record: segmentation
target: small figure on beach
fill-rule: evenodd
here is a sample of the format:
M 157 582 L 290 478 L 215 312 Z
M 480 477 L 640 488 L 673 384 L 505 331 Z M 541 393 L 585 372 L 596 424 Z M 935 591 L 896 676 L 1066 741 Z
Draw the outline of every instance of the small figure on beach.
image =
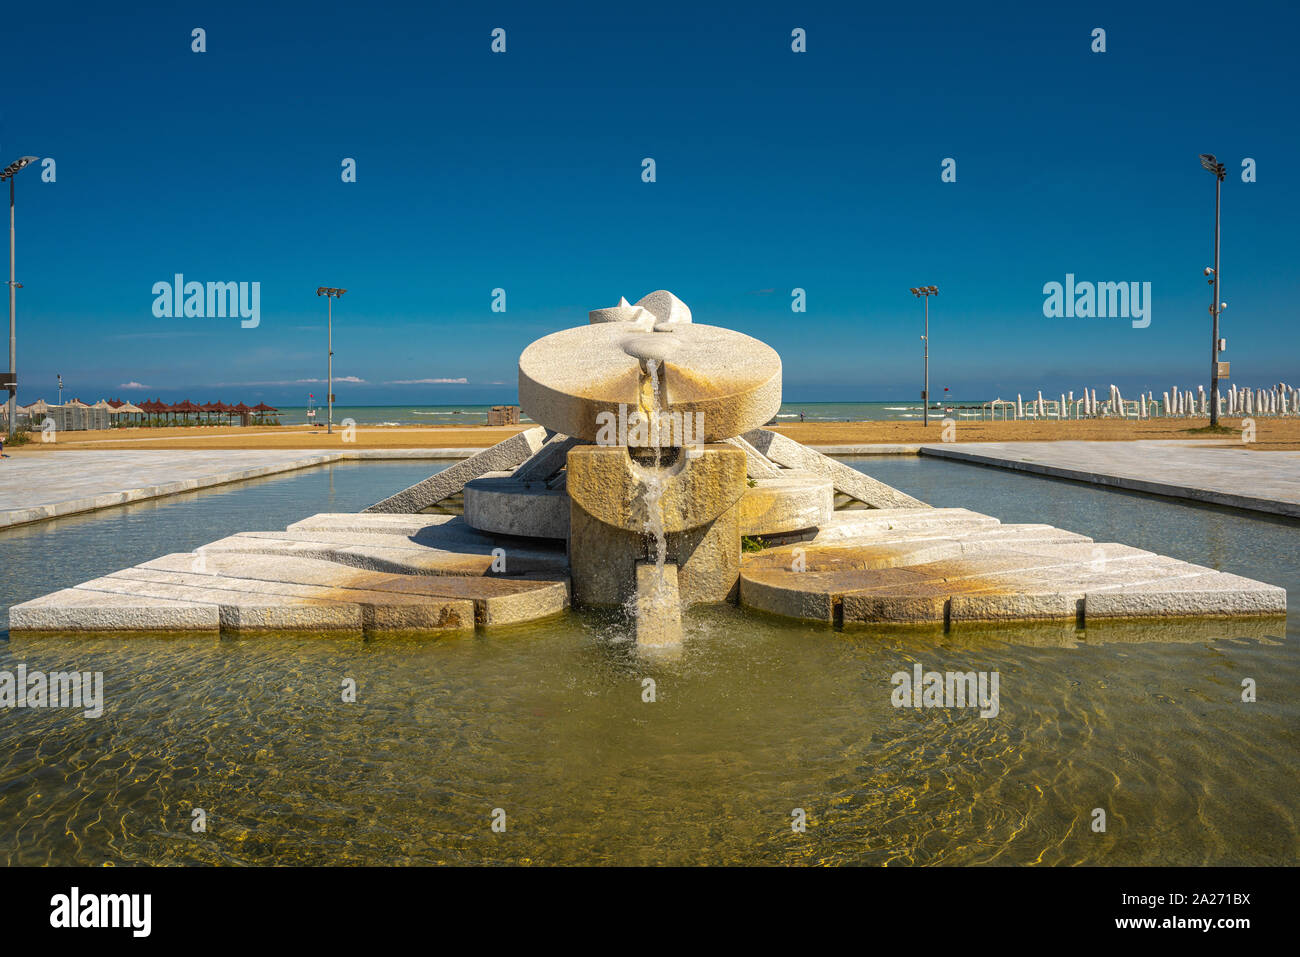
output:
M 802 410 L 800 413 L 800 421 L 803 422 L 805 421 L 805 414 Z

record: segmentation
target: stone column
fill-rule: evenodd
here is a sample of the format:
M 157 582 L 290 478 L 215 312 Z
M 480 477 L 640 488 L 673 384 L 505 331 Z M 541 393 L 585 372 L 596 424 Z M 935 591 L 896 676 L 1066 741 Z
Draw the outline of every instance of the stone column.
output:
M 636 592 L 637 564 L 655 561 L 654 542 L 646 533 L 648 514 L 643 491 L 646 472 L 633 461 L 626 446 L 579 446 L 568 452 L 567 487 L 571 502 L 569 551 L 574 604 L 603 607 L 624 606 Z M 682 606 L 734 599 L 739 577 L 740 543 L 740 501 L 747 488 L 745 454 L 733 446 L 720 444 L 691 449 L 664 450 L 673 461 L 658 471 L 665 484 L 658 504 L 667 546 L 666 563 L 675 566 Z

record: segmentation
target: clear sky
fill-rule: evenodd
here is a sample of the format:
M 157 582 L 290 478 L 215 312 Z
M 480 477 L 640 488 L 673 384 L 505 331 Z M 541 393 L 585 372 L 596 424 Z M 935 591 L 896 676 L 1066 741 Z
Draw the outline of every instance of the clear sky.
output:
M 931 389 L 965 398 L 1074 389 L 1193 387 L 1209 377 L 1209 289 L 1200 271 L 1212 261 L 1214 183 L 1196 155 L 1213 151 L 1229 169 L 1223 188 L 1223 331 L 1237 384 L 1300 380 L 1297 28 L 1296 3 L 752 4 L 689 4 L 78 3 L 10 5 L 1 24 L 0 165 L 26 153 L 55 160 L 53 183 L 34 165 L 17 176 L 20 402 L 54 398 L 57 372 L 71 395 L 302 404 L 326 372 L 324 284 L 349 289 L 334 312 L 336 394 L 341 404 L 513 401 L 518 353 L 537 336 L 586 321 L 586 311 L 667 287 L 691 305 L 696 321 L 731 327 L 768 341 L 783 358 L 788 401 L 918 398 L 922 307 L 907 287 L 933 283 Z M 153 286 L 179 273 L 194 281 L 260 282 L 261 324 L 246 330 L 236 318 L 155 318 Z M 1150 326 L 1114 318 L 1045 318 L 1043 286 L 1073 273 L 1078 281 L 1152 283 Z M 794 288 L 806 289 L 807 312 L 791 312 Z M 506 29 L 506 53 L 490 51 L 495 27 Z M 791 51 L 793 28 L 805 29 L 807 53 Z M 206 53 L 192 52 L 192 29 L 206 30 Z M 356 183 L 342 182 L 343 159 L 356 159 Z M 941 181 L 943 159 L 956 160 L 956 182 Z M 1245 157 L 1255 159 L 1257 182 L 1241 181 Z M 493 289 L 506 290 L 506 312 L 492 312 Z M 1091 52 L 1096 27 L 1105 29 L 1106 52 Z M 655 159 L 656 182 L 642 182 L 645 157 Z

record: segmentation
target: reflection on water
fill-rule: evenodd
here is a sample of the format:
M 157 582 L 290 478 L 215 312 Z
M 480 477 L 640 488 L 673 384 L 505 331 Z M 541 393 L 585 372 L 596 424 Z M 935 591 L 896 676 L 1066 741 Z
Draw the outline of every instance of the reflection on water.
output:
M 1284 621 L 1074 629 L 1053 625 L 935 630 L 863 627 L 837 632 L 726 607 L 692 611 L 681 656 L 641 658 L 625 624 L 602 614 L 574 614 L 539 625 L 434 640 L 246 639 L 15 639 L 0 645 L 0 668 L 103 670 L 106 714 L 88 721 L 77 711 L 0 710 L 0 859 L 12 863 L 742 863 L 1296 863 L 1295 791 L 1300 655 Z M 871 463 L 872 474 L 936 503 L 961 490 L 961 503 L 1012 520 L 1037 520 L 1190 558 L 1217 538 L 1228 569 L 1298 589 L 1294 526 L 949 463 L 892 460 L 900 475 Z M 232 511 L 243 529 L 277 527 L 313 511 L 359 507 L 410 482 L 389 472 L 356 488 L 357 501 L 322 506 L 319 477 L 305 474 L 147 515 L 163 553 L 223 535 Z M 1000 712 L 986 720 L 974 710 L 894 709 L 890 676 L 915 664 L 930 670 L 999 672 Z M 112 532 L 93 519 L 35 535 L 55 571 L 113 561 Z M 282 513 L 249 517 L 237 500 L 273 487 Z M 1239 701 L 1245 677 L 1259 684 L 1256 704 Z M 194 807 L 207 811 L 207 833 L 189 830 Z M 808 813 L 807 833 L 791 831 L 793 809 Z M 505 834 L 490 830 L 494 807 L 508 815 Z M 1097 807 L 1108 813 L 1106 833 L 1089 829 Z M 341 700 L 346 677 L 357 683 L 356 703 Z M 381 475 L 365 463 L 345 480 Z M 0 557 L 9 558 L 15 542 L 0 534 Z M 130 553 L 118 565 L 154 557 Z

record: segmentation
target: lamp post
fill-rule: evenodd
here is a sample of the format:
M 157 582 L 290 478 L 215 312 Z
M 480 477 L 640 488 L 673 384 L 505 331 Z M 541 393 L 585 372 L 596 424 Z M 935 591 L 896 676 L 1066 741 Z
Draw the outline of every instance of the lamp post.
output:
M 341 297 L 347 290 L 338 288 L 326 287 L 318 287 L 315 293 L 319 296 L 326 295 L 328 306 L 327 345 L 328 351 L 327 396 L 327 434 L 332 434 L 332 405 L 334 397 L 332 390 L 332 299 Z
M 13 162 L 0 171 L 0 183 L 8 179 L 10 200 L 9 247 L 9 335 L 9 372 L 4 384 L 9 394 L 7 407 L 8 413 L 8 432 L 12 437 L 16 430 L 15 416 L 16 412 L 16 289 L 20 287 L 15 280 L 15 229 L 14 206 L 14 175 L 39 158 L 34 156 L 24 156 Z
M 1210 308 L 1212 319 L 1212 340 L 1210 389 L 1209 400 L 1211 429 L 1217 427 L 1219 422 L 1218 407 L 1219 360 L 1220 345 L 1219 328 L 1219 316 L 1223 306 L 1220 300 L 1220 211 L 1221 185 L 1225 177 L 1225 167 L 1211 154 L 1200 154 L 1199 159 L 1203 168 L 1215 175 L 1216 183 L 1215 221 L 1214 234 L 1214 266 L 1206 271 L 1210 274 L 1209 283 L 1212 288 L 1212 301 Z
M 939 294 L 936 285 L 918 287 L 911 287 L 910 290 L 914 296 L 925 299 L 925 324 L 922 338 L 924 345 L 924 385 L 922 393 L 923 405 L 923 426 L 928 426 L 928 385 L 929 381 L 928 370 L 928 300 L 930 296 Z

